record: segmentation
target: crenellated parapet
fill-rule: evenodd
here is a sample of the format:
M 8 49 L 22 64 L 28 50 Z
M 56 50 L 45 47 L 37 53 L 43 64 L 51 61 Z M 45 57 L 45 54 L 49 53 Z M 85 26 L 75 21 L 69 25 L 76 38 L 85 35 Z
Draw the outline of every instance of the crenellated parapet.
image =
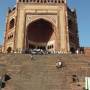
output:
M 56 4 L 62 3 L 66 3 L 66 0 L 17 0 L 17 3 L 34 3 L 39 4 L 37 3 L 49 4 L 53 4 L 58 3 Z

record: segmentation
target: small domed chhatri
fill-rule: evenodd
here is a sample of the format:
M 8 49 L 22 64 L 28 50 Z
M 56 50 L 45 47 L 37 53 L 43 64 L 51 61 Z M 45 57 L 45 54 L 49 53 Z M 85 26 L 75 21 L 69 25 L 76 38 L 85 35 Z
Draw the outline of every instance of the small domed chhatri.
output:
M 41 49 L 46 51 L 55 52 L 67 53 L 68 52 L 75 52 L 75 50 L 79 48 L 79 40 L 77 23 L 77 19 L 76 10 L 74 9 L 72 10 L 68 7 L 67 2 L 66 0 L 17 0 L 16 3 L 16 4 L 13 8 L 9 8 L 8 13 L 6 19 L 6 28 L 4 42 L 4 52 L 16 52 L 21 53 L 27 49 Z

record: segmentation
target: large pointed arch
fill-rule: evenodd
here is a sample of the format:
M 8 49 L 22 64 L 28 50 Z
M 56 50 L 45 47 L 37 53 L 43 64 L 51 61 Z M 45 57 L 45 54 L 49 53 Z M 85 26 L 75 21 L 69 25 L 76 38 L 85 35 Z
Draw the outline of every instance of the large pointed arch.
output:
M 26 39 L 26 47 L 28 48 L 30 45 L 32 48 L 36 48 L 37 47 L 35 46 L 40 47 L 40 46 L 44 48 L 47 47 L 45 45 L 47 44 L 50 39 L 51 41 L 52 36 L 54 32 L 54 25 L 50 22 L 44 19 L 40 18 L 28 24 L 27 28 Z M 43 47 L 44 45 L 45 47 Z

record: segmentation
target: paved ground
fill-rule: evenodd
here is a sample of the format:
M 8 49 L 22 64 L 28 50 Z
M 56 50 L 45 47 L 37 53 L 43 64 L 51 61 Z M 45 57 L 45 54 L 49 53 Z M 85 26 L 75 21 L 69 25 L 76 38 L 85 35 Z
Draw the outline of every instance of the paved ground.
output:
M 83 90 L 84 84 L 84 80 L 85 76 L 90 76 L 90 57 L 89 57 L 82 55 L 34 55 L 32 60 L 31 58 L 31 55 L 27 54 L 0 54 L 0 68 L 1 76 L 3 73 L 7 73 L 9 74 L 11 78 L 10 80 L 6 82 L 6 86 L 1 90 Z M 62 58 L 61 61 L 64 63 L 64 67 L 63 67 L 59 69 L 56 68 L 56 64 L 55 66 L 57 60 L 59 59 Z M 74 83 L 73 80 L 73 75 L 77 75 L 76 80 Z

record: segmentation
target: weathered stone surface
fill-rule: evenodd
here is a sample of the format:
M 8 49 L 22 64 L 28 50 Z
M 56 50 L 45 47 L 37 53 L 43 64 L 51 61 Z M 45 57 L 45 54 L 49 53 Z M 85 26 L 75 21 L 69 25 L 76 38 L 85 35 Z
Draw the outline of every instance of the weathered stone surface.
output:
M 11 79 L 7 82 L 6 83 L 6 88 L 5 86 L 4 90 L 82 90 L 84 86 L 84 79 L 86 75 L 89 76 L 90 74 L 90 69 L 89 71 L 90 65 L 89 66 L 90 61 L 90 57 L 87 57 L 83 55 L 41 55 L 34 55 L 33 58 L 34 58 L 32 61 L 30 55 L 20 54 L 8 54 L 2 55 L 0 54 L 1 59 L 0 60 L 3 64 L 4 59 L 7 62 L 5 63 L 4 63 L 6 67 L 4 72 L 9 74 L 11 77 Z M 63 68 L 57 69 L 55 65 L 56 63 L 56 62 L 61 56 L 62 58 L 62 60 L 61 60 L 64 64 Z M 72 75 L 76 75 L 79 81 L 73 82 L 72 77 Z M 80 86 L 77 85 L 81 84 L 80 85 Z
M 90 56 L 90 47 L 86 48 L 84 48 L 85 55 Z

